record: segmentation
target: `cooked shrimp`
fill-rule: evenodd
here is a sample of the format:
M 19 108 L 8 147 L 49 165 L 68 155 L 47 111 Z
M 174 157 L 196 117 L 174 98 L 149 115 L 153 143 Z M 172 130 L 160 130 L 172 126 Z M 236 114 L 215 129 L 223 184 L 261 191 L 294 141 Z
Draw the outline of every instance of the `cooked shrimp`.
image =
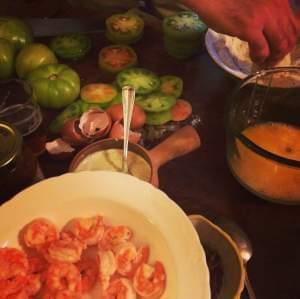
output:
M 131 283 L 128 279 L 124 278 L 118 278 L 111 282 L 109 286 L 102 296 L 102 299 L 136 299 L 136 293 L 133 288 Z
M 54 263 L 49 265 L 46 275 L 46 288 L 53 292 L 62 291 L 68 291 L 73 292 L 79 294 L 81 293 L 81 276 L 79 271 L 76 266 L 70 263 Z
M 102 288 L 102 290 L 106 290 L 109 284 L 111 278 L 114 274 L 116 271 L 116 262 L 114 254 L 112 251 L 100 251 L 98 252 L 99 266 L 99 278 Z
M 5 299 L 30 299 L 30 298 L 26 292 L 27 291 L 21 290 L 20 292 L 9 295 L 5 297 L 1 297 L 1 294 L 0 297 L 2 299 L 2 298 Z
M 87 245 L 90 246 L 95 245 L 99 242 L 102 237 L 104 233 L 104 228 L 103 217 L 98 215 L 93 217 L 87 218 L 76 218 L 69 221 L 63 229 L 63 231 L 71 234 L 76 238 L 83 242 Z
M 134 244 L 130 242 L 126 242 L 119 245 L 119 246 L 115 248 L 115 255 L 116 259 L 117 271 L 120 275 L 128 277 L 132 277 L 139 266 L 140 265 L 147 262 L 149 257 L 149 247 L 147 246 L 142 246 L 137 250 Z
M 39 219 L 35 219 L 25 226 L 23 230 L 23 240 L 26 246 L 30 248 L 40 249 L 43 246 L 58 239 L 58 231 L 56 227 L 52 222 L 47 219 L 43 218 L 37 218 Z
M 22 275 L 18 275 L 16 276 L 11 276 L 10 278 L 6 279 L 0 280 L 0 298 L 2 299 L 2 298 L 6 299 L 9 295 L 17 294 L 22 291 L 27 282 L 27 277 Z
M 54 241 L 49 244 L 48 246 L 44 247 L 43 252 L 44 256 L 49 263 L 56 262 L 62 262 L 75 263 L 79 261 L 81 257 L 82 252 L 84 248 L 84 244 L 80 241 L 78 239 L 74 238 L 67 234 L 62 234 L 60 239 Z
M 81 274 L 82 284 L 82 292 L 84 293 L 88 292 L 92 289 L 96 282 L 98 275 L 98 269 L 97 265 L 94 261 L 94 260 L 87 258 L 82 258 L 76 265 L 79 270 Z
M 105 231 L 103 237 L 99 243 L 99 247 L 104 250 L 109 250 L 113 249 L 113 247 L 118 245 L 124 242 L 131 240 L 131 239 L 133 235 L 132 231 L 127 226 L 123 226 L 122 225 L 118 226 L 108 227 Z
M 136 292 L 140 296 L 144 299 L 158 299 L 163 293 L 165 288 L 166 282 L 166 276 L 164 268 L 161 262 L 156 261 L 154 266 L 144 263 L 139 266 L 135 273 L 133 281 L 133 286 Z
M 10 295 L 19 293 L 23 288 L 27 281 L 27 277 L 26 277 L 29 268 L 27 256 L 21 251 L 17 249 L 13 248 L 0 248 L 0 296 L 4 296 L 2 297 L 5 298 Z
M 56 292 L 48 292 L 43 295 L 42 299 L 80 299 L 80 295 L 77 294 L 73 292 L 69 291 L 58 291 Z
M 26 256 L 22 251 L 15 248 L 11 248 L 5 247 L 7 248 L 0 248 L 0 280 L 4 280 L 12 278 L 16 276 L 25 276 L 27 273 L 29 268 L 28 261 L 27 257 Z
M 29 297 L 37 295 L 40 290 L 41 290 L 42 286 L 42 282 L 41 275 L 37 274 L 31 274 L 27 276 L 27 281 L 24 287 L 24 289 L 26 293 Z

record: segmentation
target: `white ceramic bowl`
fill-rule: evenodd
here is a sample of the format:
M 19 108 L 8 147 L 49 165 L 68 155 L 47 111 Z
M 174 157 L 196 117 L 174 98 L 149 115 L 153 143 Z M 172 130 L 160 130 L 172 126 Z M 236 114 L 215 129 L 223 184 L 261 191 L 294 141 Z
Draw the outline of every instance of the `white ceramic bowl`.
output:
M 70 219 L 76 216 L 91 216 L 100 213 L 113 224 L 125 224 L 132 228 L 136 239 L 146 242 L 150 245 L 150 262 L 158 259 L 164 263 L 167 275 L 167 287 L 162 299 L 184 299 L 197 298 L 210 299 L 209 274 L 206 262 L 205 254 L 193 225 L 183 211 L 171 200 L 164 193 L 147 183 L 125 174 L 114 172 L 94 171 L 90 172 L 70 173 L 43 181 L 25 190 L 0 207 L 0 217 L 1 221 L 0 234 L 0 246 L 18 246 L 17 237 L 18 232 L 23 226 L 34 218 L 43 216 L 52 220 L 60 227 Z

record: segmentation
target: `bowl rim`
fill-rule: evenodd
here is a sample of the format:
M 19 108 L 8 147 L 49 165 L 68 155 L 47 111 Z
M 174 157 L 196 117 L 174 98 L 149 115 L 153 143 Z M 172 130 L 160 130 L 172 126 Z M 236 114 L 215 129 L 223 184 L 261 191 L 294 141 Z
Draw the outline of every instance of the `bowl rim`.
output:
M 234 253 L 235 253 L 239 263 L 239 266 L 241 274 L 239 284 L 237 287 L 235 295 L 232 299 L 240 299 L 243 289 L 244 291 L 246 274 L 244 264 L 238 248 L 234 241 L 233 240 L 228 233 L 227 233 L 217 225 L 202 215 L 198 214 L 190 214 L 188 216 L 192 223 L 194 222 L 191 220 L 201 220 L 201 221 L 206 223 L 207 224 L 211 227 L 218 233 L 229 243 L 232 248 Z M 201 236 L 199 236 L 200 240 L 201 242 Z

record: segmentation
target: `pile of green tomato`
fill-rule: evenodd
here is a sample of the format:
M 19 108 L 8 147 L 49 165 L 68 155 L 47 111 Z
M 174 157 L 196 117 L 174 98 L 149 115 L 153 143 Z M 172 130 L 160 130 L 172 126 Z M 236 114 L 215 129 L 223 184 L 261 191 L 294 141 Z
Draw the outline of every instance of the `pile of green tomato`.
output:
M 98 61 L 99 68 L 106 72 L 115 74 L 116 78 L 111 84 L 101 83 L 89 84 L 81 88 L 79 75 L 66 64 L 59 63 L 58 59 L 68 60 L 78 60 L 85 56 L 91 48 L 91 40 L 85 35 L 77 33 L 57 36 L 53 38 L 48 45 L 34 42 L 34 38 L 30 26 L 20 19 L 9 17 L 0 17 L 0 80 L 4 80 L 16 75 L 31 87 L 32 99 L 44 108 L 64 109 L 50 125 L 50 132 L 59 133 L 65 122 L 72 118 L 77 117 L 90 108 L 95 106 L 105 109 L 115 104 L 120 104 L 122 100 L 121 91 L 123 86 L 127 85 L 134 86 L 136 93 L 136 103 L 146 112 L 146 124 L 153 125 L 160 125 L 172 120 L 179 121 L 191 114 L 191 108 L 187 102 L 177 99 L 182 95 L 183 84 L 182 79 L 172 75 L 160 77 L 151 71 L 137 66 L 138 58 L 134 50 L 130 45 L 136 42 L 142 37 L 144 28 L 144 20 L 134 13 L 114 14 L 106 20 L 106 36 L 113 44 L 100 50 Z M 171 28 L 175 24 L 178 31 L 185 27 L 194 42 L 201 30 L 194 15 L 183 14 L 173 20 L 167 19 L 163 25 Z M 187 18 L 193 18 L 193 24 L 197 25 L 193 31 L 185 24 L 190 24 Z M 184 56 L 190 53 L 192 47 L 187 50 L 177 52 Z M 181 39 L 183 35 L 178 33 L 175 37 Z M 174 28 L 168 34 L 174 33 Z
M 0 80 L 8 79 L 15 76 L 27 82 L 31 88 L 32 92 L 32 100 L 37 102 L 41 106 L 47 108 L 61 108 L 66 106 L 75 100 L 78 96 L 80 92 L 80 79 L 77 73 L 67 65 L 58 63 L 58 58 L 67 59 L 79 59 L 87 54 L 91 46 L 90 40 L 84 35 L 79 34 L 69 35 L 68 37 L 60 36 L 53 38 L 49 46 L 45 44 L 34 42 L 34 38 L 31 27 L 21 19 L 10 17 L 0 17 Z

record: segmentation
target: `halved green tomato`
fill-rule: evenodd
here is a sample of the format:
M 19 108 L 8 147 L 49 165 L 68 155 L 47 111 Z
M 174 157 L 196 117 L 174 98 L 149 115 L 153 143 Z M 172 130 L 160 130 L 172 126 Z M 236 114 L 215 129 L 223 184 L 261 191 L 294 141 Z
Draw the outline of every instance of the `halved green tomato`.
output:
M 173 96 L 177 98 L 182 94 L 183 87 L 183 83 L 182 79 L 176 76 L 168 75 L 167 76 L 163 76 L 159 79 L 161 80 L 160 91 L 164 94 Z
M 135 52 L 131 47 L 123 45 L 110 45 L 112 46 L 105 47 L 100 50 L 98 59 L 98 63 L 100 67 L 104 70 L 112 73 L 116 73 L 121 71 L 127 68 L 135 66 L 137 63 L 137 56 Z
M 118 92 L 116 88 L 113 86 L 109 84 L 99 83 L 95 83 L 93 84 L 89 84 L 84 86 L 81 90 L 80 95 L 82 100 L 89 103 L 95 103 L 100 104 L 102 108 L 105 108 L 109 106 L 113 99 L 117 96 Z
M 129 44 L 133 43 L 140 39 L 143 33 L 144 26 L 144 22 L 142 18 L 135 14 L 129 13 L 124 14 L 115 14 L 106 19 L 106 36 L 110 41 L 114 43 Z
M 163 31 L 165 35 L 171 38 L 182 40 L 195 40 L 199 39 L 201 35 L 205 30 L 208 27 L 202 22 L 197 14 L 191 11 L 183 11 L 167 17 L 163 21 Z
M 122 71 L 118 74 L 116 79 L 118 84 L 121 88 L 124 86 L 128 85 L 134 87 L 135 89 L 136 94 L 148 94 L 158 89 L 160 85 L 160 80 L 158 76 L 154 73 L 148 70 L 141 68 L 131 68 L 123 71 Z
M 168 110 L 173 106 L 174 106 L 176 102 L 176 98 L 174 96 L 166 95 L 162 93 L 154 93 L 149 95 L 144 99 L 137 102 L 137 104 L 144 110 L 148 112 L 160 112 Z
M 172 120 L 172 116 L 170 110 L 165 110 L 167 111 L 159 112 L 147 112 L 146 115 L 146 121 L 145 123 L 149 125 L 162 125 Z
M 75 34 L 67 34 L 58 36 L 52 39 L 50 43 L 50 47 L 55 54 L 59 57 L 63 59 L 71 59 L 75 60 L 79 59 L 83 57 L 88 53 L 91 48 L 91 41 L 89 37 L 85 35 L 77 33 L 73 33 Z

